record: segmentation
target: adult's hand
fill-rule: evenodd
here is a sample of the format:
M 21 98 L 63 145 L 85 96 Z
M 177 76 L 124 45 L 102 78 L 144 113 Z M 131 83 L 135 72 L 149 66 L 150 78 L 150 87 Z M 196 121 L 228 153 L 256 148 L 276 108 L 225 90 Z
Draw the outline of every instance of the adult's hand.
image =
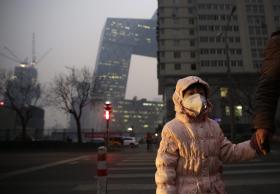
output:
M 251 143 L 252 147 L 256 149 L 257 153 L 260 155 L 267 155 L 270 151 L 270 142 L 271 134 L 268 130 L 264 129 L 257 129 L 255 133 L 253 135 L 251 139 Z

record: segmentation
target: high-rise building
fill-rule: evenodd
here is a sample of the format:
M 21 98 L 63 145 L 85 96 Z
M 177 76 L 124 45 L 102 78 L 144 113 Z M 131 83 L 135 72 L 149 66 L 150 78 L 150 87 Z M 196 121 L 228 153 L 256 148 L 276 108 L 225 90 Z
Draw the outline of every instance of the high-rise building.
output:
M 88 106 L 84 112 L 86 112 L 82 118 L 82 122 L 83 128 L 87 129 L 94 128 L 95 131 L 101 131 L 105 129 L 104 112 L 103 106 L 105 101 L 111 101 L 113 108 L 112 118 L 110 123 L 110 130 L 115 131 L 126 131 L 128 127 L 134 126 L 137 133 L 141 132 L 154 131 L 155 127 L 161 122 L 162 103 L 139 100 L 125 100 L 125 97 L 130 61 L 133 54 L 152 57 L 156 57 L 157 46 L 156 37 L 156 14 L 150 19 L 130 19 L 108 18 L 104 27 L 95 68 L 94 75 L 91 107 Z
M 93 98 L 104 101 L 108 100 L 112 101 L 120 99 L 124 99 L 126 90 L 130 61 L 132 54 L 147 56 L 156 57 L 156 20 L 130 19 L 108 18 L 104 28 L 96 63 L 96 66 L 94 74 L 94 88 L 92 94 Z
M 163 106 L 163 102 L 148 101 L 145 99 L 139 99 L 135 98 L 131 100 L 122 100 L 116 103 L 116 107 L 113 110 L 112 124 L 113 128 L 122 131 L 127 131 L 129 127 L 137 134 L 144 137 L 147 132 L 154 132 L 158 125 L 162 123 Z
M 172 95 L 175 88 L 176 82 L 179 78 L 191 75 L 197 75 L 209 82 L 212 88 L 211 99 L 214 104 L 213 116 L 227 128 L 232 121 L 236 125 L 241 126 L 248 127 L 252 113 L 252 102 L 256 84 L 263 58 L 263 49 L 270 34 L 274 31 L 280 28 L 280 1 L 274 0 L 213 0 L 209 1 L 203 0 L 158 0 L 158 29 L 157 33 L 158 47 L 158 67 L 159 91 L 163 96 L 164 103 L 166 107 L 166 120 L 170 119 L 174 116 L 172 99 Z

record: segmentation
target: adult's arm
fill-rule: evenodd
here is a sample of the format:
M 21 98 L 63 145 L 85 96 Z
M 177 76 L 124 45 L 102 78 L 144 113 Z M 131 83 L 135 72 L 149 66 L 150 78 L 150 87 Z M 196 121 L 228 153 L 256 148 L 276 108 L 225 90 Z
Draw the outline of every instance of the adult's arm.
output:
M 266 129 L 270 131 L 270 132 L 274 132 L 275 126 L 274 127 L 276 109 L 280 91 L 280 34 L 278 34 L 269 39 L 265 51 L 265 58 L 260 78 L 257 86 L 256 95 L 256 99 L 255 113 L 253 121 L 253 129 Z

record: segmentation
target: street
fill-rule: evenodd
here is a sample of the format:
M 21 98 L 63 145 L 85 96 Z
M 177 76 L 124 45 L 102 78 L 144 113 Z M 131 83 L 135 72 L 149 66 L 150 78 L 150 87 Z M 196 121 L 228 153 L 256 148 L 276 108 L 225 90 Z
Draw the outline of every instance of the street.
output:
M 0 182 L 1 194 L 15 194 L 17 193 L 26 194 L 91 194 L 96 193 L 96 152 L 82 152 L 29 152 L 19 153 L 15 152 L 9 153 L 1 153 L 0 160 Z M 155 193 L 154 175 L 155 171 L 154 162 L 156 152 L 147 152 L 144 146 L 139 148 L 127 148 L 121 151 L 111 152 L 107 155 L 108 167 L 108 194 L 126 194 L 130 193 L 139 194 L 151 194 Z M 228 193 L 231 194 L 274 194 L 279 193 L 280 173 L 280 151 L 279 146 L 272 150 L 271 154 L 267 157 L 261 157 L 249 162 L 245 162 L 238 164 L 225 165 L 224 175 Z

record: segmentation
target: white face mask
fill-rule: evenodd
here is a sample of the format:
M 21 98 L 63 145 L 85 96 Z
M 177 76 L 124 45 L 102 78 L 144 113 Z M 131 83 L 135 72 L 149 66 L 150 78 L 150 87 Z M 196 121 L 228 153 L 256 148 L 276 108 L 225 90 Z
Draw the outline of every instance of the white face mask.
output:
M 182 103 L 184 107 L 192 112 L 197 116 L 204 110 L 207 109 L 207 102 L 205 97 L 197 93 L 189 96 L 184 96 Z

